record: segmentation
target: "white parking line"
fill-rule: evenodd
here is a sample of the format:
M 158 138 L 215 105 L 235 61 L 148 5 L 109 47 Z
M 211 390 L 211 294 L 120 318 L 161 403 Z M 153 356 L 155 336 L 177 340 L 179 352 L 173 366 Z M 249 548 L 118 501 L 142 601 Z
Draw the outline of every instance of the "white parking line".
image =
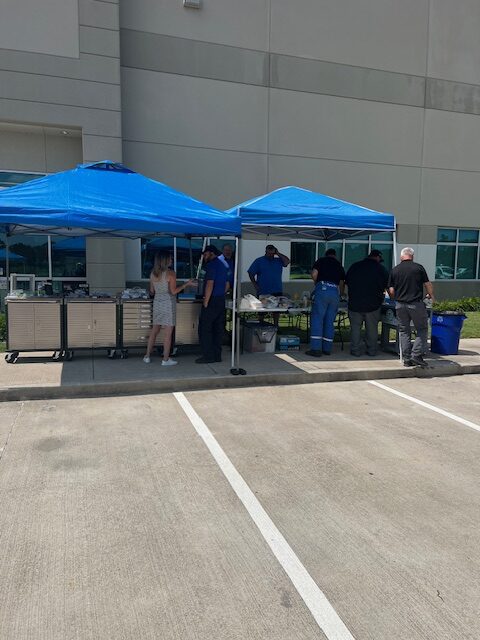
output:
M 371 384 L 382 389 L 400 397 L 415 403 L 423 407 L 435 412 L 459 423 L 480 432 L 480 426 L 470 421 L 455 415 L 440 408 L 425 402 L 414 397 L 401 392 L 375 381 L 367 381 Z
M 173 394 L 199 435 L 202 439 L 228 481 L 247 511 L 280 564 L 288 576 L 322 631 L 329 640 L 354 640 L 353 636 L 336 612 L 324 594 L 307 571 L 285 539 L 265 511 L 260 503 L 236 469 L 204 422 L 196 412 L 183 393 L 178 392 Z

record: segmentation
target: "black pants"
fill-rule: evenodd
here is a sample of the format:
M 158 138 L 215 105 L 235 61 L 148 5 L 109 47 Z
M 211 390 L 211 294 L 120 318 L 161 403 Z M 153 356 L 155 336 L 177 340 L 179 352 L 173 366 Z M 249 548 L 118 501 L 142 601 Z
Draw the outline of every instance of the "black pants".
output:
M 202 306 L 199 322 L 199 338 L 202 356 L 209 360 L 220 360 L 221 356 L 223 337 L 225 322 L 225 296 L 211 296 L 207 309 Z

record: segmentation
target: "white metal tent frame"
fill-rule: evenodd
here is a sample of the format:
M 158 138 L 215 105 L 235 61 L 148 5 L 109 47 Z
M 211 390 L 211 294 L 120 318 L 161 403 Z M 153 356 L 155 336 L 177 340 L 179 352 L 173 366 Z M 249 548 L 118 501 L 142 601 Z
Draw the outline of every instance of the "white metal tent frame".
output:
M 394 265 L 397 261 L 396 232 L 396 223 L 394 229 L 363 229 L 341 228 L 337 227 L 333 228 L 321 226 L 316 227 L 296 226 L 252 225 L 242 223 L 242 234 L 246 232 L 258 236 L 263 236 L 267 242 L 271 237 L 294 240 L 299 239 L 312 239 L 328 241 L 333 241 L 348 238 L 353 238 L 367 233 L 371 235 L 391 231 L 393 235 L 393 253 Z M 241 258 L 241 245 L 237 237 L 236 248 L 233 298 L 232 331 L 232 361 L 231 375 L 246 375 L 246 370 L 240 367 L 240 317 L 239 310 L 241 298 L 241 285 L 239 281 L 239 265 Z M 237 211 L 241 217 L 243 207 L 239 207 Z

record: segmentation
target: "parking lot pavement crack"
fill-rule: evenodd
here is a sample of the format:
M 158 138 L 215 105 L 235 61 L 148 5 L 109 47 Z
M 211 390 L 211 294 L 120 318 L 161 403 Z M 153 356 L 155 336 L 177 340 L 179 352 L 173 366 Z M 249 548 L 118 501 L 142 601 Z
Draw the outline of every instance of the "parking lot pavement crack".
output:
M 19 410 L 16 415 L 12 422 L 11 427 L 2 446 L 0 448 L 0 463 L 2 460 L 5 452 L 7 448 L 12 434 L 15 426 L 19 418 L 23 411 L 24 406 L 24 402 L 21 402 Z

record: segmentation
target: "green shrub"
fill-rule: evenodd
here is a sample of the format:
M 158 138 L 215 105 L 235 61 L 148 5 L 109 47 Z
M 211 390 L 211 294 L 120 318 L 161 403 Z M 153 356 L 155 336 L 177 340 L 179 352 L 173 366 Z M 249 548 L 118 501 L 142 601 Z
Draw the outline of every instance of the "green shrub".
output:
M 0 341 L 4 341 L 6 338 L 6 324 L 5 315 L 0 313 Z
M 433 310 L 438 312 L 457 311 L 469 312 L 480 311 L 480 297 L 465 297 L 458 300 L 448 300 L 439 302 L 435 302 L 433 306 Z

